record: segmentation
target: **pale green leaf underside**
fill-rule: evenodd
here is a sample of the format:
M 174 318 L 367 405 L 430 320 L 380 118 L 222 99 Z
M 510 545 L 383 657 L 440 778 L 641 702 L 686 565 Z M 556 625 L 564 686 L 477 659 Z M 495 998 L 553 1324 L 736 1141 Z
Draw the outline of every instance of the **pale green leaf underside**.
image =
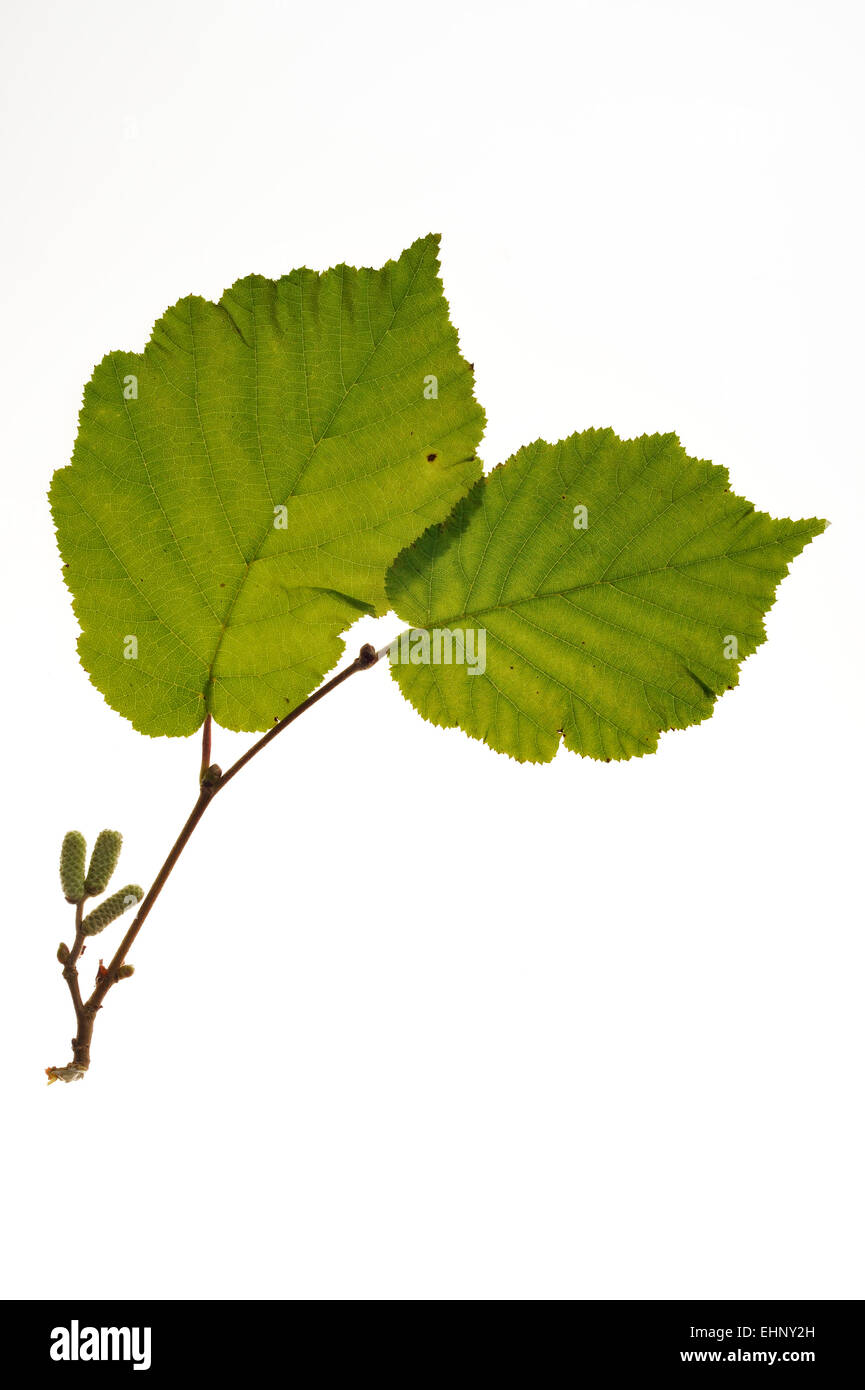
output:
M 313 690 L 344 649 L 339 635 L 362 613 L 384 611 L 386 569 L 400 549 L 448 513 L 481 471 L 476 454 L 485 418 L 473 395 L 473 372 L 461 356 L 437 272 L 437 238 L 430 235 L 378 271 L 339 266 L 321 275 L 302 268 L 275 282 L 255 275 L 238 281 L 216 304 L 195 296 L 180 301 L 159 320 L 143 354 L 113 352 L 100 363 L 85 391 L 73 459 L 54 476 L 50 497 L 66 576 L 82 632 L 78 645 L 82 663 L 109 703 L 147 734 L 190 734 L 209 712 L 228 729 L 264 730 Z
M 469 663 L 393 664 L 393 676 L 423 717 L 445 727 L 458 727 L 519 760 L 542 762 L 552 759 L 562 737 L 567 748 L 598 759 L 623 759 L 655 751 L 660 733 L 698 723 L 711 715 L 716 697 L 737 683 L 740 661 L 765 640 L 763 618 L 791 561 L 826 524 L 818 520 L 774 520 L 729 491 L 726 469 L 688 457 L 674 435 L 621 440 L 610 430 L 591 430 L 551 445 L 541 440 L 523 449 L 479 482 L 443 526 L 434 526 L 400 556 L 388 576 L 388 595 L 399 616 L 417 628 L 486 631 L 486 672 L 471 674 Z

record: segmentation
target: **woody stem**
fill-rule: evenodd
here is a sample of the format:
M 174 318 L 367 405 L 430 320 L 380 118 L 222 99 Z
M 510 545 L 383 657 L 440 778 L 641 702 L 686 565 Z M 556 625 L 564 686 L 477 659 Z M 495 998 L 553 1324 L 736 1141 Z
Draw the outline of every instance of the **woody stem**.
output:
M 367 643 L 352 663 L 296 707 L 263 736 L 224 773 L 210 764 L 211 742 L 211 717 L 205 720 L 202 739 L 202 763 L 199 794 L 190 814 L 105 971 L 98 979 L 89 999 L 82 1001 L 76 964 L 84 944 L 82 925 L 83 900 L 77 904 L 75 941 L 62 970 L 68 984 L 76 1016 L 77 1030 L 73 1043 L 73 1064 L 84 1071 L 89 1067 L 91 1042 L 96 1015 L 109 990 L 118 981 L 120 968 L 180 856 L 215 795 L 254 757 L 298 717 L 351 676 L 376 664 L 381 654 Z

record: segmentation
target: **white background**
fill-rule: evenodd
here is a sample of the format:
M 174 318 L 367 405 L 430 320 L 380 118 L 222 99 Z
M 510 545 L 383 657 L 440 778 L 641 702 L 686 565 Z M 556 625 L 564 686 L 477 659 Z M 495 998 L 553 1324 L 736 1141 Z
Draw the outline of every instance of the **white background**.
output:
M 171 3 L 7 6 L 3 66 L 2 374 L 5 878 L 1 1290 L 11 1297 L 610 1298 L 863 1297 L 862 756 L 863 9 L 855 0 L 656 0 L 643 3 Z M 44 493 L 53 469 L 69 460 L 83 383 L 109 348 L 141 349 L 156 316 L 187 292 L 216 298 L 239 275 L 345 262 L 378 265 L 428 230 L 442 231 L 444 285 L 490 421 L 482 452 L 488 467 L 530 440 L 608 424 L 624 435 L 675 428 L 689 451 L 730 467 L 734 488 L 776 516 L 828 516 L 833 526 L 796 561 L 768 621 L 769 638 L 706 726 L 664 736 L 658 756 L 605 766 L 562 753 L 550 767 L 522 766 L 419 719 L 381 667 L 352 681 L 287 733 L 216 801 L 133 950 L 136 978 L 113 992 L 97 1025 L 93 1069 L 82 1084 L 45 1087 L 44 1066 L 67 1061 L 73 1018 L 53 952 L 70 929 L 55 873 L 59 841 L 67 828 L 124 830 L 123 881 L 150 882 L 195 796 L 198 742 L 143 738 L 106 706 L 81 670 Z M 216 731 L 214 756 L 224 767 L 250 740 Z M 350 646 L 398 631 L 394 617 L 358 628 Z

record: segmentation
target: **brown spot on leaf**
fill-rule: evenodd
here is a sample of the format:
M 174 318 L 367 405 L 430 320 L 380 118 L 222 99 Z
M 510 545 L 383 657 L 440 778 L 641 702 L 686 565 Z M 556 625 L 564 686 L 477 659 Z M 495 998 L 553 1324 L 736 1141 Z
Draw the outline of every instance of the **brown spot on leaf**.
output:
M 427 461 L 431 462 L 435 461 L 437 457 L 436 453 L 432 452 L 427 455 Z

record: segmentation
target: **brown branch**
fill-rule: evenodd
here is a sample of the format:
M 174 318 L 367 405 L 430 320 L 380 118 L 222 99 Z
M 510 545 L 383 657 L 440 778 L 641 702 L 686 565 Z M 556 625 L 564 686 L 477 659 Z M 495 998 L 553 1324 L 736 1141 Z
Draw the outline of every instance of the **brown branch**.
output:
M 214 797 L 238 772 L 285 728 L 307 710 L 353 675 L 376 664 L 382 654 L 366 643 L 352 663 L 291 711 L 249 749 L 223 774 L 218 766 L 210 763 L 211 745 L 211 715 L 205 719 L 202 737 L 202 763 L 198 798 L 187 820 L 150 888 L 141 903 L 134 919 L 104 972 L 97 979 L 96 985 L 87 1001 L 82 1001 L 77 966 L 85 941 L 82 928 L 84 897 L 76 906 L 76 931 L 74 943 L 63 966 L 63 973 L 68 985 L 76 1017 L 76 1035 L 72 1042 L 73 1054 L 71 1068 L 48 1068 L 49 1077 L 53 1072 L 67 1080 L 86 1071 L 90 1063 L 90 1049 L 96 1016 L 108 992 L 120 977 L 119 972 L 129 951 L 181 854 Z
M 376 664 L 382 654 L 366 643 L 353 663 L 305 700 L 281 720 L 236 761 L 220 779 L 219 789 L 225 786 L 249 761 L 278 735 L 287 726 L 326 695 L 358 671 L 365 670 Z
M 75 927 L 75 934 L 73 946 L 64 964 L 63 974 L 68 983 L 76 1013 L 76 1017 L 79 1022 L 83 1011 L 83 1002 L 81 996 L 77 968 L 77 962 L 83 948 L 85 939 L 82 929 L 83 909 L 86 899 L 86 895 L 76 904 Z

